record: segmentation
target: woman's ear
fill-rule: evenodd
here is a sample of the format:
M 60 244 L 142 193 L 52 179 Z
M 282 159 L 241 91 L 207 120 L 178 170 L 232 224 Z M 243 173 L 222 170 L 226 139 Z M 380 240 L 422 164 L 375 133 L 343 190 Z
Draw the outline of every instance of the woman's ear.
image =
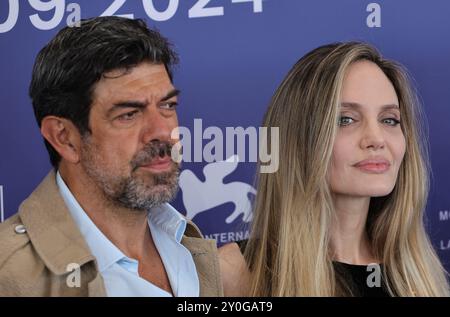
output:
M 80 159 L 80 154 L 81 136 L 75 125 L 69 120 L 54 116 L 46 116 L 41 123 L 41 132 L 43 136 L 59 154 L 64 160 L 74 164 L 78 163 Z

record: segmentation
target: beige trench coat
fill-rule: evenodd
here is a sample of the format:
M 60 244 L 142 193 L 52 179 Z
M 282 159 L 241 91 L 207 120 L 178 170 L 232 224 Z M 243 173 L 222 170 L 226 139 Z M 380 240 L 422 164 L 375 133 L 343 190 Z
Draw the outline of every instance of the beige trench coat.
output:
M 91 253 L 85 241 L 70 214 L 58 190 L 55 171 L 51 171 L 43 181 L 35 190 L 19 207 L 19 212 L 0 225 L 0 297 L 5 296 L 106 296 L 103 279 L 98 270 L 96 259 Z M 200 283 L 200 296 L 223 296 L 223 290 L 220 275 L 219 263 L 215 241 L 204 239 L 199 230 L 192 222 L 188 222 L 187 228 L 181 243 L 191 252 L 197 269 Z M 76 279 L 71 262 L 79 265 L 79 287 L 74 283 Z

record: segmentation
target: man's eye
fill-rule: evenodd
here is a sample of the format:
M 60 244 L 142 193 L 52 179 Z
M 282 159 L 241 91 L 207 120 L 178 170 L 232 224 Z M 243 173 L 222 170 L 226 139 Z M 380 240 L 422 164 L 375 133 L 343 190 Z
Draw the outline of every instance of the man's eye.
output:
M 132 111 L 119 116 L 118 119 L 122 121 L 128 121 L 132 120 L 137 116 L 138 112 L 137 110 L 133 111 Z
M 387 119 L 383 119 L 382 122 L 391 126 L 397 126 L 400 122 L 400 121 L 394 118 L 385 118 Z
M 353 118 L 346 116 L 341 116 L 339 119 L 339 126 L 346 126 L 350 124 L 355 121 Z
M 176 108 L 178 104 L 175 102 L 168 102 L 163 104 L 160 106 L 163 110 L 164 109 L 172 110 Z

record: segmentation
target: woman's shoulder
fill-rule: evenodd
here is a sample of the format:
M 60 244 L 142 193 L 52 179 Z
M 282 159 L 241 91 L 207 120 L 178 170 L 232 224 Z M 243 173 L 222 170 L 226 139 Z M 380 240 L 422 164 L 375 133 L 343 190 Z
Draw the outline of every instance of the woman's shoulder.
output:
M 246 292 L 250 276 L 250 273 L 243 254 L 242 243 L 231 242 L 218 248 L 221 275 L 224 291 L 224 295 L 228 297 L 233 297 L 246 296 Z

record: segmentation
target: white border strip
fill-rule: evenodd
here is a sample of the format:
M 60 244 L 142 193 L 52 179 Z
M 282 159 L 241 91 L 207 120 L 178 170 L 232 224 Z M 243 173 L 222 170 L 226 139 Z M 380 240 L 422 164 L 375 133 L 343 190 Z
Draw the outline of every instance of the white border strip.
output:
M 3 222 L 4 222 L 4 212 L 3 195 L 3 187 L 4 186 L 0 185 L 0 223 Z

